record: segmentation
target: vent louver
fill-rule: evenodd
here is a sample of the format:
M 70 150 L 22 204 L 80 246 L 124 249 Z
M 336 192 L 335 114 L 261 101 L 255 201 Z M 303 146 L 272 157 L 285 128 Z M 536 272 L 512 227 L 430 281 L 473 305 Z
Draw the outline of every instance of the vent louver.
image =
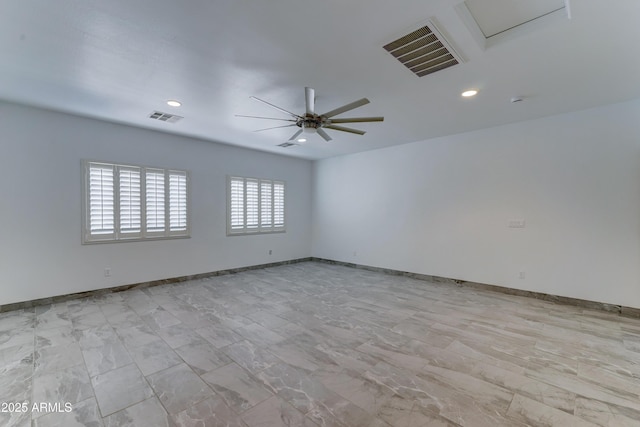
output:
M 277 146 L 285 148 L 293 146 L 297 146 L 298 144 L 293 143 L 289 142 L 285 142 Z
M 157 111 L 153 111 L 149 116 L 149 118 L 156 120 L 172 123 L 174 123 L 182 119 L 184 117 L 166 113 L 165 113 Z
M 453 66 L 463 61 L 461 59 L 437 31 L 432 22 L 429 26 L 424 26 L 384 46 L 385 51 L 386 50 L 419 77 L 422 77 L 435 72 Z

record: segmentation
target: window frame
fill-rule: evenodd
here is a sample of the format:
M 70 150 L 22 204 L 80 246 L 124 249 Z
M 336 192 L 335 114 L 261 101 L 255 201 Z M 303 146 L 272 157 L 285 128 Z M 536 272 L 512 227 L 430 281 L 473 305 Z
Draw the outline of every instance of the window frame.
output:
M 248 177 L 244 177 L 236 175 L 227 175 L 227 181 L 226 185 L 227 189 L 227 236 L 252 235 L 282 233 L 286 233 L 286 182 L 282 180 L 278 180 Z M 235 212 L 233 208 L 237 205 L 234 201 L 232 196 L 233 190 L 232 186 L 234 182 L 242 181 L 242 192 L 243 196 L 241 201 L 242 205 L 242 226 L 239 227 L 232 224 Z M 257 192 L 258 196 L 255 204 L 257 211 L 250 214 L 257 219 L 257 224 L 247 224 L 248 211 L 247 210 L 248 202 L 247 183 L 257 186 Z M 264 206 L 263 193 L 263 185 L 270 185 L 269 200 L 271 221 L 267 225 L 263 225 L 263 210 Z M 276 210 L 275 189 L 277 185 L 281 190 L 281 205 Z M 279 212 L 282 219 L 281 225 L 276 225 L 276 212 Z
M 190 238 L 191 234 L 191 205 L 190 171 L 171 168 L 162 168 L 131 164 L 117 163 L 83 159 L 82 164 L 82 244 L 88 244 L 111 243 Z M 91 213 L 90 172 L 92 167 L 102 167 L 113 170 L 113 231 L 109 233 L 91 234 Z M 139 171 L 139 204 L 140 215 L 139 219 L 140 231 L 122 231 L 121 224 L 122 217 L 121 204 L 121 171 Z M 146 187 L 147 173 L 162 171 L 164 178 L 164 231 L 147 231 L 147 191 Z M 184 229 L 176 230 L 171 228 L 171 195 L 170 180 L 172 175 L 185 176 L 185 197 L 181 197 L 180 200 L 184 199 L 186 212 L 186 225 Z

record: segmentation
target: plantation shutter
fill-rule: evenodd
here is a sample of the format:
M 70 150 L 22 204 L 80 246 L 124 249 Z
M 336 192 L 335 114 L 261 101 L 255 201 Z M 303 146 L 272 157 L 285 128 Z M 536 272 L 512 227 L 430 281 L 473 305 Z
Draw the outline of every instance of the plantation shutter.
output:
M 89 163 L 87 172 L 88 176 L 87 201 L 88 207 L 87 211 L 88 219 L 87 240 L 93 240 L 112 239 L 115 235 L 115 218 L 114 195 L 114 166 L 96 163 Z
M 272 186 L 272 182 L 267 180 L 262 180 L 260 184 L 261 185 L 260 192 L 260 196 L 261 216 L 260 223 L 261 229 L 271 229 L 273 222 L 273 211 Z
M 140 168 L 121 166 L 117 168 L 118 172 L 119 192 L 119 231 L 123 238 L 127 238 L 140 237 L 142 229 L 141 218 L 141 179 Z
M 98 162 L 82 160 L 84 198 L 82 221 L 82 243 L 113 242 L 121 240 L 139 240 L 178 237 L 189 237 L 190 230 L 188 210 L 189 194 L 189 173 L 185 171 Z
M 187 231 L 187 176 L 186 172 L 176 171 L 169 171 L 169 229 L 170 233 L 178 233 Z
M 152 169 L 147 168 L 145 176 L 146 182 L 146 230 L 147 234 L 163 234 L 165 230 L 165 177 L 164 170 Z
M 227 180 L 228 186 L 227 229 L 227 235 L 238 234 L 280 232 L 285 231 L 284 203 L 284 182 L 249 178 L 228 176 Z
M 284 229 L 285 223 L 285 187 L 284 182 L 274 181 L 273 188 L 273 201 L 274 220 L 273 227 L 279 229 Z
M 231 177 L 229 180 L 229 211 L 228 213 L 229 217 L 228 222 L 229 232 L 237 232 L 244 229 L 244 179 L 242 178 Z
M 247 178 L 245 183 L 246 203 L 246 230 L 257 230 L 259 223 L 259 193 L 258 180 Z

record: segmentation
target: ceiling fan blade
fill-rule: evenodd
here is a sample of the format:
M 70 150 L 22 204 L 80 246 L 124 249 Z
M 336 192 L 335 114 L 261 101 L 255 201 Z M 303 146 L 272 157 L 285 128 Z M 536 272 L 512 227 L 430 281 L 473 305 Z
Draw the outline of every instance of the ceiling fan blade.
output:
M 363 98 L 335 109 L 321 115 L 328 118 L 338 115 L 351 110 L 370 103 L 370 102 L 367 98 Z
M 319 134 L 326 142 L 330 142 L 332 139 L 323 129 L 319 128 L 317 130 L 317 134 Z
M 346 123 L 367 122 L 382 122 L 384 119 L 384 117 L 359 117 L 357 118 L 341 118 L 331 119 L 331 123 Z
M 272 120 L 287 121 L 292 122 L 296 122 L 296 120 L 292 119 L 273 118 L 271 117 L 252 116 L 246 115 L 236 115 L 238 114 L 234 115 L 237 117 L 248 118 L 265 119 Z
M 295 124 L 291 124 L 289 125 L 285 125 L 272 127 L 255 130 L 252 132 L 260 132 L 262 131 L 274 129 L 281 128 L 296 126 Z
M 261 99 L 254 96 L 249 97 L 263 103 L 272 107 L 295 118 L 300 118 L 302 117 L 298 115 L 286 110 L 279 107 L 266 101 Z
M 303 129 L 298 130 L 295 134 L 294 132 L 294 135 L 288 140 L 290 141 L 295 140 L 303 131 Z
M 314 89 L 309 87 L 305 87 L 305 95 L 306 113 L 309 114 L 315 114 L 315 91 Z
M 328 125 L 323 127 L 326 128 L 341 131 L 352 133 L 360 135 L 363 135 L 367 132 L 363 131 L 346 127 L 334 125 Z

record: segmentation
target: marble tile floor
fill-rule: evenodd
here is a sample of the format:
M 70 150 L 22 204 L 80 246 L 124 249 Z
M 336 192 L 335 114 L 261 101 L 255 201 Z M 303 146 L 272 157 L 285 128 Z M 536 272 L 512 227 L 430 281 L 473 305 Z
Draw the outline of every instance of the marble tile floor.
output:
M 321 263 L 306 262 L 181 283 L 134 290 L 0 314 L 0 426 L 147 426 L 304 427 L 523 426 L 640 426 L 640 319 L 526 298 Z M 17 412 L 15 403 L 27 403 L 25 412 Z

